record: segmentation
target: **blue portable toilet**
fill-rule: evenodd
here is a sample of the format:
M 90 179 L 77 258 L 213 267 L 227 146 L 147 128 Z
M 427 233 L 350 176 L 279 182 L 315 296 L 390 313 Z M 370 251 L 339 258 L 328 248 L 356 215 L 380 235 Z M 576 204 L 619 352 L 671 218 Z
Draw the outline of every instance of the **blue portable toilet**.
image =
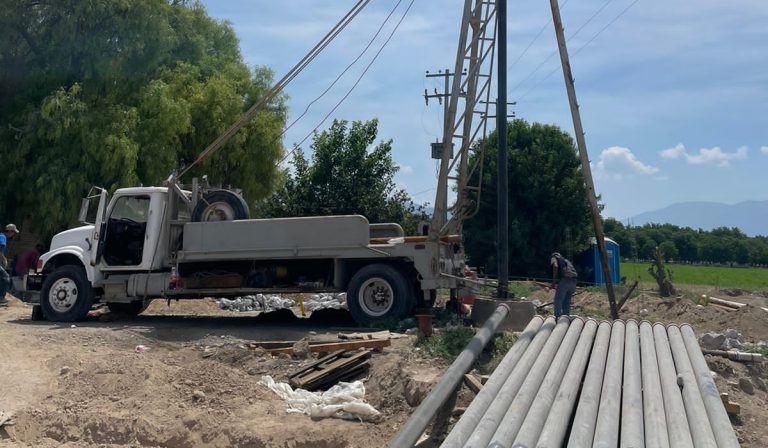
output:
M 580 257 L 583 265 L 588 274 L 586 281 L 599 285 L 605 284 L 605 279 L 600 260 L 600 255 L 595 237 L 591 237 L 590 246 Z M 618 243 L 611 239 L 606 237 L 605 241 L 608 258 L 608 262 L 611 272 L 612 283 L 617 285 L 620 281 L 620 248 Z

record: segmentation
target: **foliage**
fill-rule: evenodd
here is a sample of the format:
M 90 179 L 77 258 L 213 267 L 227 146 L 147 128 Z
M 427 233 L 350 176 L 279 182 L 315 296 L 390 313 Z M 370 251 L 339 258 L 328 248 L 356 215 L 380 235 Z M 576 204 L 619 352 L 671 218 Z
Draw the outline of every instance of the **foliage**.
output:
M 423 349 L 428 356 L 452 360 L 467 346 L 470 340 L 474 336 L 474 332 L 471 328 L 462 326 L 447 327 L 442 331 L 433 333 L 430 337 L 419 336 L 415 342 L 415 346 Z
M 654 278 L 658 285 L 660 297 L 667 297 L 677 294 L 672 283 L 672 273 L 669 269 L 665 268 L 663 260 L 664 255 L 661 250 L 661 248 L 656 248 L 654 252 L 654 257 L 653 261 L 648 269 L 648 273 Z
M 515 333 L 511 332 L 502 332 L 494 335 L 490 342 L 493 358 L 496 362 L 496 364 L 501 361 L 517 340 L 519 336 Z
M 768 289 L 768 268 L 724 267 L 700 265 L 670 264 L 674 277 L 675 284 L 702 285 L 751 289 Z M 622 276 L 631 279 L 638 279 L 642 282 L 656 282 L 647 272 L 648 264 L 644 262 L 622 262 L 620 267 Z
M 716 228 L 711 231 L 695 230 L 688 227 L 681 227 L 669 224 L 648 224 L 641 226 L 626 226 L 613 218 L 605 219 L 604 232 L 619 244 L 623 258 L 635 260 L 649 260 L 653 258 L 653 251 L 658 245 L 664 254 L 665 261 L 696 263 L 709 263 L 751 265 L 764 266 L 768 265 L 768 237 L 764 236 L 748 237 L 737 228 Z
M 549 255 L 557 250 L 573 261 L 575 255 L 588 246 L 588 239 L 592 234 L 584 182 L 573 141 L 567 133 L 552 125 L 530 124 L 523 120 L 514 120 L 508 127 L 509 227 L 509 265 L 511 275 L 549 278 Z M 484 164 L 481 202 L 478 214 L 464 224 L 464 239 L 471 266 L 485 266 L 488 273 L 496 273 L 497 194 L 496 181 L 497 134 L 492 133 L 488 138 L 476 144 L 484 146 Z
M 41 2 L 26 0 L 11 0 L 0 12 L 0 150 L 5 175 L 0 182 L 0 215 L 19 221 L 32 216 L 33 230 L 47 236 L 73 223 L 79 200 L 94 184 L 110 189 L 147 184 L 159 185 L 173 170 L 190 161 L 245 110 L 269 89 L 273 76 L 267 68 L 249 69 L 242 59 L 234 31 L 229 24 L 210 18 L 200 3 L 182 0 L 150 0 L 135 2 L 122 0 Z M 279 173 L 275 162 L 282 152 L 279 137 L 286 121 L 283 97 L 277 99 L 209 162 L 189 175 L 207 173 L 214 184 L 231 184 L 242 189 L 251 201 L 265 196 L 273 187 Z
M 293 159 L 293 173 L 287 171 L 284 186 L 262 203 L 258 214 L 265 217 L 286 217 L 318 215 L 361 214 L 372 223 L 393 222 L 401 224 L 407 234 L 415 234 L 418 221 L 427 219 L 423 207 L 415 204 L 405 191 L 396 187 L 394 177 L 398 169 L 391 156 L 392 141 L 381 142 L 371 148 L 377 136 L 378 121 L 374 119 L 366 122 L 356 121 L 350 124 L 346 121 L 335 120 L 329 129 L 314 135 L 311 160 L 307 159 L 301 149 L 296 148 Z

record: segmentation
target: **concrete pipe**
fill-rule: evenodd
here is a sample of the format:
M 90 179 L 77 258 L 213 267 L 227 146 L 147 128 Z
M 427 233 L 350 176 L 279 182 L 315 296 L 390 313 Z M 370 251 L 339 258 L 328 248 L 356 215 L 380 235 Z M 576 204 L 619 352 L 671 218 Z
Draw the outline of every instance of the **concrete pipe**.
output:
M 713 432 L 719 448 L 736 448 L 740 446 L 716 387 L 708 366 L 700 348 L 694 332 L 690 325 L 681 325 L 681 331 L 683 339 L 704 404 Z
M 542 316 L 535 316 L 524 330 L 496 368 L 491 376 L 463 414 L 441 446 L 449 448 L 457 448 L 463 445 L 479 422 L 491 403 L 498 394 L 512 371 L 521 359 L 526 350 L 544 322 Z
M 670 448 L 665 415 L 663 396 L 659 375 L 659 371 L 652 325 L 647 320 L 640 323 L 640 345 L 643 403 L 643 407 L 645 446 L 649 448 Z
M 609 344 L 611 337 L 612 326 L 610 322 L 601 322 L 598 328 L 597 333 L 584 380 L 579 401 L 567 446 L 582 447 L 588 447 L 592 445 L 603 383 Z M 560 447 L 562 439 L 558 440 L 554 432 L 546 431 L 539 442 L 540 446 Z M 578 387 L 578 382 L 574 385 Z M 569 414 L 566 418 L 571 418 Z M 564 425 L 563 430 L 567 428 Z M 550 427 L 547 423 L 546 427 Z
M 550 363 L 557 349 L 569 326 L 569 318 L 561 317 L 553 330 L 549 333 L 540 332 L 535 338 L 524 357 L 531 355 L 524 365 L 521 360 L 520 364 L 510 375 L 507 381 L 496 398 L 492 403 L 464 446 L 475 448 L 486 448 L 491 439 L 527 378 L 539 372 L 544 364 Z M 537 340 L 541 334 L 543 340 Z
M 626 321 L 623 381 L 623 395 L 621 407 L 621 427 L 620 448 L 638 448 L 645 446 L 644 435 L 643 406 L 643 389 L 641 373 L 639 338 L 639 327 L 637 322 L 633 320 Z
M 547 415 L 538 415 L 539 403 L 540 398 L 538 396 L 519 432 L 516 443 L 526 446 L 549 447 L 561 447 L 564 440 L 572 412 L 575 407 L 579 389 L 589 358 L 598 324 L 595 320 L 590 319 L 585 324 L 556 394 L 551 404 L 546 406 L 550 409 Z M 541 390 L 546 390 L 543 384 Z M 544 427 L 547 431 L 541 431 Z
M 684 342 L 679 328 L 670 324 L 667 328 L 667 333 L 676 369 L 678 373 L 678 381 L 682 383 L 681 387 L 684 406 L 694 446 L 698 448 L 718 448 L 705 408 Z
M 621 403 L 622 376 L 624 361 L 624 350 L 625 328 L 624 322 L 618 320 L 613 322 L 606 366 L 606 370 L 603 383 L 594 438 L 592 446 L 596 448 L 614 448 L 618 446 Z
M 427 426 L 434 418 L 438 410 L 454 392 L 466 373 L 475 361 L 477 357 L 495 333 L 497 328 L 508 314 L 509 306 L 501 304 L 472 338 L 466 348 L 461 352 L 429 394 L 414 412 L 397 435 L 390 443 L 390 448 L 397 448 L 412 447 L 423 433 Z
M 519 393 L 497 432 L 502 440 L 502 446 L 533 446 L 537 441 L 555 398 L 560 387 L 569 363 L 580 340 L 585 324 L 582 319 L 577 318 L 572 321 L 568 331 L 559 348 L 551 364 L 547 367 L 546 374 L 540 384 L 535 386 L 533 393 L 526 396 L 530 399 L 528 403 L 523 402 L 525 396 L 523 387 Z M 516 413 L 515 409 L 527 409 L 527 413 Z M 595 321 L 590 321 L 593 331 L 596 326 Z
M 653 326 L 654 340 L 659 371 L 660 383 L 662 391 L 666 420 L 666 426 L 670 445 L 675 448 L 694 448 L 680 388 L 677 382 L 677 373 L 670 348 L 670 344 L 665 326 L 658 323 Z

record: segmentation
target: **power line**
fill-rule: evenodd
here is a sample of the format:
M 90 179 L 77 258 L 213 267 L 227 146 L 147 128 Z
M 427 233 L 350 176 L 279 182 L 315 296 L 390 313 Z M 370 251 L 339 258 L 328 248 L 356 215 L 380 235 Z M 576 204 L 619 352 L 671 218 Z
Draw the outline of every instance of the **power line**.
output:
M 314 104 L 329 92 L 351 67 L 357 63 L 368 50 L 379 35 L 384 27 L 388 22 L 397 8 L 401 5 L 402 0 L 398 0 L 398 1 L 381 24 L 376 32 L 365 47 L 360 53 L 334 80 L 322 93 L 308 104 L 303 112 L 288 126 L 285 129 L 278 138 L 282 138 L 297 122 L 307 114 L 313 104 Z
M 551 17 L 541 28 L 539 31 L 522 52 L 509 66 L 506 72 L 509 72 L 527 53 L 533 45 L 541 36 L 550 24 L 551 24 L 552 20 Z M 560 6 L 562 10 L 569 0 L 567 0 Z
M 409 12 L 414 3 L 415 0 L 411 0 L 411 1 L 403 14 L 387 38 L 353 85 L 339 101 L 317 125 L 314 129 L 307 134 L 299 143 L 295 144 L 293 149 L 281 159 L 280 164 L 291 155 L 327 120 L 349 96 L 357 86 L 381 53 L 390 41 Z
M 540 64 L 512 88 L 510 92 L 514 92 L 534 75 L 548 62 L 557 54 L 556 50 L 548 55 Z M 576 36 L 590 23 L 612 2 L 612 0 L 608 0 L 596 10 L 567 40 L 567 43 Z M 547 24 L 551 23 L 551 21 Z
M 635 0 L 627 6 L 623 10 L 596 33 L 583 45 L 573 53 L 573 57 L 577 55 L 597 38 L 601 34 L 614 23 L 638 2 L 640 0 Z M 519 97 L 518 96 L 517 101 L 521 100 L 547 80 L 551 76 L 561 69 L 560 67 L 556 67 L 543 78 Z

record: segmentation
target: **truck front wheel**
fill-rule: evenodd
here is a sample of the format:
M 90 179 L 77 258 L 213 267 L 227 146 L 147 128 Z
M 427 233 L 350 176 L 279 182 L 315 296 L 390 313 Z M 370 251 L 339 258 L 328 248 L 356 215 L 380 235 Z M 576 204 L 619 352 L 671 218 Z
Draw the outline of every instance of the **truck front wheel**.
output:
M 353 277 L 348 285 L 347 298 L 348 307 L 355 321 L 361 325 L 369 325 L 377 321 L 388 319 L 401 319 L 413 308 L 414 298 L 410 285 L 401 272 L 391 266 L 380 264 L 371 264 L 360 269 Z
M 47 320 L 63 322 L 76 321 L 85 317 L 91 308 L 93 301 L 93 292 L 83 268 L 75 266 L 62 266 L 47 276 L 41 288 L 40 303 L 43 313 Z

